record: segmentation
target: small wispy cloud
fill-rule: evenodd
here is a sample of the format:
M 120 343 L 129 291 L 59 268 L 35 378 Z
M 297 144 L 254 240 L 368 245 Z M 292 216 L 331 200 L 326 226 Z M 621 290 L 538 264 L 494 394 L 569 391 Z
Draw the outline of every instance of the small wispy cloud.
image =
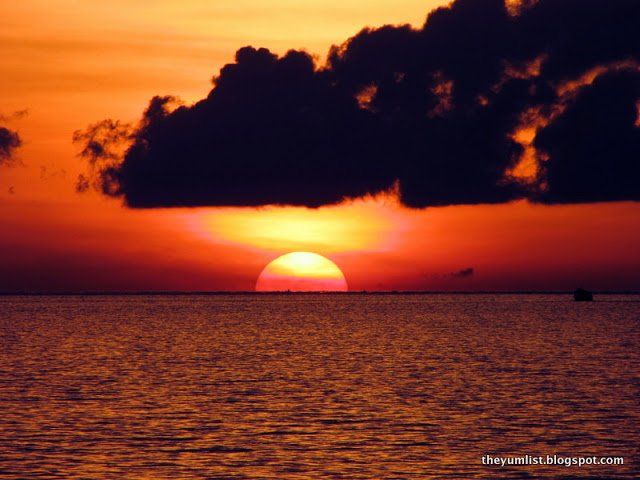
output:
M 459 279 L 472 277 L 474 275 L 475 271 L 473 267 L 469 267 L 464 269 L 463 269 L 456 272 L 452 272 L 450 275 L 451 277 Z

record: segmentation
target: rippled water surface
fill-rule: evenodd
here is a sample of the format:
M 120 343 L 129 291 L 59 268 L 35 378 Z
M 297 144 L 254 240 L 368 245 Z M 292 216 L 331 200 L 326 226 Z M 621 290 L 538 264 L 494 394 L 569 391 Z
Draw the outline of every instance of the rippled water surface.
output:
M 640 477 L 640 296 L 600 296 L 594 303 L 576 303 L 564 296 L 446 295 L 317 295 L 143 296 L 0 296 L 0 478 L 276 479 L 587 478 L 629 478 Z M 486 466 L 480 460 L 483 455 L 624 456 L 625 465 L 600 467 Z

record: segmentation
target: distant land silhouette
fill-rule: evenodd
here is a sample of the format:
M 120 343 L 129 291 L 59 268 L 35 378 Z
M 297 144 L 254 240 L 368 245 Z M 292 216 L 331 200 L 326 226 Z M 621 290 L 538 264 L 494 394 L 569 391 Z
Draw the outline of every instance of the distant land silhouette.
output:
M 455 291 L 360 291 L 338 292 L 291 292 L 283 291 L 267 292 L 245 291 L 94 291 L 63 291 L 59 292 L 51 291 L 34 291 L 0 292 L 0 296 L 71 296 L 75 295 L 82 296 L 115 296 L 119 295 L 126 296 L 165 295 L 169 296 L 194 295 L 211 296 L 220 295 L 314 295 L 320 294 L 339 295 L 562 295 L 567 296 L 574 295 L 576 291 Z M 640 295 L 640 291 L 599 291 L 598 295 Z

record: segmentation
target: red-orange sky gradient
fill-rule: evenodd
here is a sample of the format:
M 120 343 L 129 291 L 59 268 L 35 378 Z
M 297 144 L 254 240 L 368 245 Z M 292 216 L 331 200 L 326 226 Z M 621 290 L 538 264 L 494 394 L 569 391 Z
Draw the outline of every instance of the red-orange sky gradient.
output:
M 400 206 L 393 192 L 316 209 L 286 207 L 167 209 L 131 210 L 94 192 L 76 194 L 73 184 L 84 167 L 71 140 L 73 132 L 106 117 L 136 122 L 152 95 L 174 94 L 188 104 L 206 96 L 211 87 L 210 80 L 242 45 L 264 46 L 280 54 L 291 48 L 303 48 L 323 59 L 332 43 L 342 42 L 365 26 L 406 23 L 419 26 L 431 8 L 448 2 L 403 0 L 311 1 L 302 3 L 289 0 L 259 2 L 252 0 L 128 2 L 116 0 L 109 3 L 29 0 L 0 4 L 0 116 L 3 125 L 19 132 L 24 142 L 13 165 L 0 165 L 0 292 L 123 291 L 253 291 L 260 271 L 274 258 L 292 251 L 316 252 L 334 261 L 345 275 L 350 291 L 400 290 L 475 291 L 572 290 L 579 286 L 596 290 L 640 291 L 640 204 L 632 202 L 547 206 L 522 201 L 500 205 L 459 206 L 413 210 Z

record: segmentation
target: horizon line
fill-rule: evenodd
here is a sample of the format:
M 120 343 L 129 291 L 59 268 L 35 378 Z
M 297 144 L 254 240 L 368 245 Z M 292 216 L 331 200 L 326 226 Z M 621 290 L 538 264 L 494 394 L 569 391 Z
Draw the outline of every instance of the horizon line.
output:
M 369 291 L 365 290 L 353 291 L 245 291 L 163 291 L 159 290 L 139 291 L 115 291 L 0 291 L 0 296 L 141 296 L 154 295 L 177 296 L 197 295 L 201 296 L 232 295 L 291 295 L 320 294 L 343 295 L 507 295 L 511 294 L 530 295 L 540 294 L 555 295 L 572 295 L 574 290 L 516 290 L 512 291 L 502 290 L 449 291 L 435 290 L 431 291 L 427 290 L 422 291 L 416 290 L 391 290 Z M 640 295 L 640 291 L 630 290 L 604 290 L 591 292 L 600 295 Z

